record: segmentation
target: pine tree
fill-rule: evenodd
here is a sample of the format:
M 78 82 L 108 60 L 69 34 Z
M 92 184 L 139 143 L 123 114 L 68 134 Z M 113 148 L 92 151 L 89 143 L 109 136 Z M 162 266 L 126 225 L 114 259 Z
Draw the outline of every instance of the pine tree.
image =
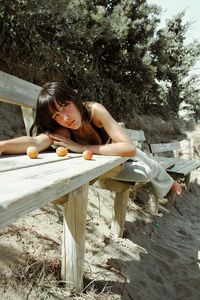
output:
M 196 41 L 189 44 L 185 44 L 186 34 L 190 26 L 189 22 L 183 24 L 184 11 L 175 16 L 170 20 L 167 21 L 166 27 L 158 32 L 158 39 L 155 52 L 158 58 L 157 73 L 157 77 L 159 81 L 162 88 L 160 95 L 162 98 L 161 103 L 163 102 L 165 106 L 165 111 L 171 111 L 171 114 L 177 115 L 179 108 L 180 103 L 184 101 L 188 101 L 188 91 L 194 90 L 195 83 L 198 79 L 198 77 L 194 75 L 191 75 L 191 71 L 197 60 L 200 54 L 200 43 Z M 190 99 L 192 98 L 192 94 L 190 94 Z
M 149 5 L 146 0 L 59 0 L 55 1 L 15 0 L 11 2 L 4 0 L 0 0 L 0 25 L 2 29 L 0 33 L 1 56 L 0 60 L 7 64 L 11 69 L 12 74 L 41 85 L 47 81 L 58 80 L 66 80 L 75 89 L 79 92 L 83 100 L 101 102 L 113 113 L 118 120 L 131 119 L 135 111 L 139 113 L 160 113 L 167 110 L 177 114 L 180 102 L 187 100 L 188 90 L 192 87 L 189 82 L 194 82 L 187 76 L 200 53 L 198 41 L 185 46 L 185 34 L 188 28 L 182 21 L 182 13 L 167 22 L 167 26 L 157 33 L 157 27 L 160 15 L 160 8 L 155 5 Z

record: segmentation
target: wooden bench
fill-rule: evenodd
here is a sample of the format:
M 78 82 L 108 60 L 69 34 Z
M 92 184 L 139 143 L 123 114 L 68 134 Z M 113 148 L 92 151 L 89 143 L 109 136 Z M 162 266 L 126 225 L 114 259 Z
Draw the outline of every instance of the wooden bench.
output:
M 21 107 L 27 135 L 29 135 L 29 131 L 34 119 L 34 114 L 35 110 L 36 100 L 41 89 L 41 87 L 33 84 L 0 71 L 0 101 L 2 101 L 18 105 Z M 112 230 L 117 236 L 122 237 L 123 235 L 125 221 L 126 209 L 129 193 L 130 189 L 136 184 L 134 183 L 128 183 L 111 180 L 114 176 L 112 173 L 106 175 L 108 178 L 100 178 L 95 184 L 95 186 L 103 187 L 110 190 L 114 191 L 116 193 L 111 226 Z M 146 141 L 146 139 L 143 130 L 137 130 L 125 129 L 128 134 L 135 143 L 137 147 L 141 148 L 141 143 Z M 156 213 L 158 206 L 158 202 L 152 194 L 150 197 L 152 201 L 151 201 L 154 207 L 154 212 Z M 166 160 L 159 161 L 166 170 L 171 166 L 171 162 Z M 115 170 L 115 174 L 120 171 L 121 165 Z M 140 186 L 137 183 L 135 188 Z
M 127 159 L 117 156 L 108 156 L 94 155 L 91 161 L 84 160 L 80 154 L 70 153 L 64 158 L 59 158 L 55 152 L 51 153 L 40 153 L 38 159 L 31 160 L 27 155 L 7 155 L 0 156 L 0 226 L 7 225 L 30 212 L 43 206 L 44 205 L 57 199 L 57 203 L 63 203 L 63 233 L 62 256 L 62 277 L 68 287 L 82 290 L 85 236 L 89 181 L 105 173 L 123 163 Z
M 37 160 L 31 160 L 26 167 L 26 156 L 4 156 L 0 157 L 0 177 L 4 180 L 6 173 L 10 178 L 7 184 L 7 190 L 13 191 L 13 194 L 7 195 L 2 187 L 1 191 L 0 222 L 0 227 L 11 222 L 33 210 L 38 208 L 47 203 L 53 201 L 54 204 L 63 203 L 64 209 L 63 213 L 64 217 L 63 221 L 64 235 L 62 269 L 62 278 L 68 282 L 67 286 L 81 290 L 82 286 L 85 230 L 85 221 L 87 210 L 87 199 L 88 183 L 93 184 L 97 187 L 104 188 L 115 192 L 115 198 L 114 202 L 111 226 L 111 230 L 119 237 L 123 236 L 127 206 L 130 190 L 140 188 L 141 184 L 126 182 L 122 182 L 112 179 L 122 170 L 123 162 L 129 158 L 96 156 L 96 163 L 91 166 L 91 162 L 84 162 L 84 167 L 80 155 L 73 154 L 76 160 L 67 160 L 67 166 L 65 166 L 66 160 L 58 161 L 51 157 L 52 153 L 47 153 L 47 155 L 41 153 L 44 163 L 38 164 Z M 41 87 L 10 75 L 0 71 L 0 101 L 19 105 L 22 110 L 27 135 L 33 122 L 36 100 Z M 140 147 L 140 143 L 144 142 L 146 139 L 143 131 L 125 129 L 134 142 Z M 38 186 L 37 190 L 32 189 L 30 185 L 38 184 L 37 178 L 37 174 L 43 174 L 49 178 L 48 190 L 46 185 L 42 186 Z M 169 170 L 175 164 L 169 159 L 163 158 L 159 160 L 165 169 Z M 23 191 L 23 195 L 16 195 L 15 191 L 16 187 L 24 182 L 28 183 L 28 188 Z M 153 205 L 153 211 L 156 213 L 158 209 L 158 201 L 152 192 L 150 195 Z M 57 170 L 56 176 L 52 179 L 51 173 L 52 163 Z M 10 166 L 16 165 L 16 170 L 9 168 L 5 172 L 5 166 L 10 160 Z M 35 179 L 29 176 L 27 181 L 27 173 L 33 174 L 34 169 Z M 75 171 L 71 173 L 65 171 L 70 165 L 70 169 Z M 21 165 L 18 164 L 21 158 Z M 78 229 L 79 234 L 75 235 Z M 7 203 L 3 207 L 3 203 Z
M 93 160 L 89 161 L 84 160 L 81 154 L 70 153 L 66 158 L 59 158 L 55 153 L 44 153 L 39 153 L 39 158 L 34 160 L 30 160 L 27 155 L 7 155 L 0 156 L 0 218 L 0 226 L 6 225 L 34 210 L 50 202 L 63 204 L 63 236 L 62 259 L 62 277 L 68 287 L 78 290 L 82 290 L 85 236 L 85 232 L 87 209 L 88 189 L 89 183 L 104 174 L 106 178 L 114 177 L 123 167 L 123 162 L 127 160 L 127 157 L 111 156 L 94 155 Z M 40 87 L 0 71 L 0 101 L 15 104 L 21 106 L 24 118 L 27 135 L 34 119 L 34 111 L 38 94 L 42 87 Z M 52 167 L 54 171 L 52 175 Z
M 27 135 L 29 135 L 29 131 L 32 124 L 33 124 L 36 104 L 37 97 L 41 89 L 41 87 L 16 77 L 0 71 L 0 101 L 1 101 L 17 105 L 21 107 L 25 126 Z M 126 211 L 126 207 L 130 188 L 130 184 L 121 182 L 112 181 L 108 178 L 113 178 L 117 173 L 119 173 L 123 166 L 121 165 L 116 168 L 113 174 L 113 171 L 108 174 L 105 174 L 104 179 L 101 177 L 96 184 L 96 185 L 112 190 L 116 192 L 114 207 L 113 211 L 111 229 L 117 236 L 122 237 L 123 235 L 125 219 Z M 143 131 L 127 130 L 127 133 L 131 136 L 134 141 L 144 141 L 145 139 Z M 91 184 L 97 180 L 97 177 L 89 183 Z
M 130 190 L 134 183 L 128 183 L 117 181 L 112 179 L 123 169 L 123 162 L 129 158 L 115 157 L 107 157 L 101 156 L 102 166 L 94 165 L 90 169 L 91 163 L 87 161 L 87 166 L 82 167 L 77 159 L 77 166 L 68 161 L 69 166 L 66 167 L 71 170 L 76 169 L 76 175 L 69 172 L 64 172 L 65 165 L 65 160 L 57 162 L 48 152 L 46 156 L 42 156 L 44 163 L 40 163 L 36 160 L 29 160 L 27 165 L 27 156 L 4 156 L 0 157 L 0 177 L 5 179 L 5 173 L 9 178 L 6 189 L 13 192 L 8 195 L 3 188 L 1 195 L 0 220 L 0 226 L 8 224 L 31 211 L 38 208 L 47 203 L 53 201 L 54 204 L 63 204 L 64 208 L 63 214 L 64 242 L 63 246 L 62 273 L 62 278 L 68 282 L 66 286 L 73 287 L 80 291 L 82 287 L 83 261 L 84 255 L 84 233 L 86 213 L 86 205 L 88 186 L 88 182 L 96 186 L 110 190 L 115 191 L 116 194 L 113 209 L 111 229 L 119 238 L 123 236 L 127 204 Z M 36 101 L 41 87 L 0 71 L 0 101 L 17 105 L 21 107 L 27 135 L 34 119 Z M 51 175 L 49 187 L 38 185 L 37 174 L 44 174 L 48 179 L 53 162 L 55 167 L 58 168 L 58 172 L 53 181 Z M 134 141 L 140 142 L 145 140 L 144 132 L 135 130 L 126 129 L 128 133 Z M 24 179 L 27 184 L 27 175 L 28 177 L 28 188 L 23 190 L 23 195 L 15 193 L 15 189 L 19 186 L 23 185 Z M 6 163 L 9 167 L 6 171 L 5 168 Z M 37 186 L 37 190 L 30 187 Z M 77 229 L 80 233 L 76 236 Z M 14 164 L 15 170 L 11 169 Z M 18 172 L 22 173 L 21 178 Z M 32 175 L 28 175 L 29 171 Z M 35 175 L 35 179 L 31 178 Z
M 189 187 L 191 172 L 200 167 L 200 161 L 190 160 L 181 159 L 179 153 L 180 149 L 181 151 L 181 146 L 180 142 L 175 142 L 171 143 L 151 144 L 148 146 L 150 147 L 150 151 L 154 157 L 154 159 L 160 162 L 166 161 L 171 162 L 172 167 L 166 170 L 175 180 L 180 180 L 184 182 L 187 189 L 189 188 Z M 165 153 L 168 152 L 172 153 L 172 157 L 168 158 L 167 157 L 163 157 L 163 153 Z
M 11 103 L 17 105 L 21 107 L 25 126 L 27 135 L 29 135 L 29 131 L 32 124 L 34 120 L 34 116 L 37 97 L 41 89 L 41 87 L 16 77 L 0 71 L 0 101 Z M 118 174 L 124 165 L 120 165 L 115 170 L 110 172 L 99 178 L 99 180 L 95 179 L 90 182 L 92 185 L 96 180 L 95 187 L 103 187 L 116 193 L 113 210 L 111 226 L 111 230 L 119 237 L 123 236 L 125 220 L 127 203 L 130 189 L 136 183 L 128 183 L 111 180 L 118 172 Z M 141 130 L 137 130 L 125 129 L 134 142 L 140 147 L 140 143 L 146 140 L 145 139 L 144 132 Z M 154 199 L 152 203 L 156 203 L 156 199 Z

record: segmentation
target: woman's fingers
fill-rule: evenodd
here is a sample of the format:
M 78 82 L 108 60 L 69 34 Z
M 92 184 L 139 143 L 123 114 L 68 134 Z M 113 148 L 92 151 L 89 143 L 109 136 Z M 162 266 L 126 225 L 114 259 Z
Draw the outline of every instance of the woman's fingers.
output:
M 54 139 L 53 144 L 63 146 L 69 148 L 71 144 L 70 141 L 71 143 L 70 139 L 68 142 L 66 139 L 63 141 L 55 140 Z
M 53 144 L 58 145 L 65 144 L 62 142 L 58 141 L 54 141 Z
M 55 141 L 63 142 L 67 142 L 68 139 L 62 136 L 53 135 L 49 135 L 49 137 Z
M 56 145 L 63 146 L 74 152 L 78 152 L 76 153 L 82 152 L 83 148 L 83 145 L 78 144 L 78 143 L 73 141 L 69 138 L 64 137 L 59 135 L 53 134 L 49 134 L 49 137 L 53 140 L 53 144 Z

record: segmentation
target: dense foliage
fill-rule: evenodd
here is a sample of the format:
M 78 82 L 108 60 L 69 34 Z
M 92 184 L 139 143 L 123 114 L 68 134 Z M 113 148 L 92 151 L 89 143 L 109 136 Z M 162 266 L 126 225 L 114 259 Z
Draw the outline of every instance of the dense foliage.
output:
M 47 81 L 58 80 L 67 80 L 72 87 L 78 90 L 83 99 L 103 102 L 115 115 L 120 120 L 131 117 L 135 110 L 138 113 L 157 112 L 166 115 L 166 111 L 177 113 L 180 101 L 185 100 L 188 89 L 194 85 L 195 79 L 191 80 L 187 77 L 191 68 L 195 63 L 200 53 L 200 44 L 195 42 L 190 45 L 184 45 L 185 35 L 189 25 L 182 22 L 183 13 L 178 15 L 173 19 L 169 21 L 165 28 L 157 32 L 157 27 L 159 22 L 160 10 L 157 6 L 148 4 L 146 0 L 59 0 L 55 1 L 15 0 L 11 1 L 0 0 L 0 43 L 1 51 L 0 55 L 2 70 L 9 70 L 10 73 L 40 85 Z
M 184 13 L 180 13 L 175 16 L 172 20 L 168 20 L 166 27 L 158 32 L 159 37 L 158 41 L 160 56 L 158 53 L 158 58 L 162 60 L 160 62 L 157 66 L 157 78 L 162 80 L 162 85 L 160 81 L 160 86 L 164 90 L 160 94 L 165 104 L 165 108 L 172 113 L 176 114 L 178 112 L 180 103 L 183 102 L 193 102 L 193 99 L 197 100 L 197 98 L 200 98 L 200 94 L 198 92 L 197 85 L 199 85 L 199 79 L 197 75 L 190 75 L 191 67 L 194 66 L 200 53 L 200 44 L 196 41 L 185 46 L 185 37 L 186 33 L 189 28 L 190 24 L 189 23 L 183 24 Z M 165 62 L 163 63 L 162 61 L 164 56 Z M 196 91 L 194 95 L 194 90 Z

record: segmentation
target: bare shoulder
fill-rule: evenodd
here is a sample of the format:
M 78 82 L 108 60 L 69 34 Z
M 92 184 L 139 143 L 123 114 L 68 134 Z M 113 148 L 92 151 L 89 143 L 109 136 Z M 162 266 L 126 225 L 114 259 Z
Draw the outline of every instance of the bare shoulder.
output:
M 90 105 L 91 109 L 95 111 L 100 111 L 98 110 L 102 111 L 100 110 L 104 111 L 108 111 L 107 110 L 104 106 L 103 104 L 96 102 L 91 102 Z
M 96 126 L 101 127 L 102 125 L 102 118 L 106 115 L 104 114 L 108 114 L 108 112 L 106 108 L 101 104 L 97 102 L 86 102 L 87 109 L 88 109 L 90 113 L 90 117 L 93 122 L 94 122 Z
M 101 103 L 95 102 L 86 102 L 84 103 L 88 106 L 86 107 L 91 111 L 93 111 L 98 110 L 96 111 L 101 110 L 106 110 L 106 109 Z
M 100 127 L 103 127 L 111 138 L 113 142 L 119 142 L 124 141 L 129 143 L 132 144 L 132 142 L 128 135 L 127 134 L 115 119 L 103 105 L 99 103 L 93 103 L 92 106 L 92 111 L 93 115 L 92 120 L 96 123 L 94 124 Z
M 105 106 L 100 103 L 94 102 L 92 103 L 91 104 L 91 112 L 94 119 L 96 119 L 104 117 L 110 115 L 110 114 L 106 108 L 105 107 Z

